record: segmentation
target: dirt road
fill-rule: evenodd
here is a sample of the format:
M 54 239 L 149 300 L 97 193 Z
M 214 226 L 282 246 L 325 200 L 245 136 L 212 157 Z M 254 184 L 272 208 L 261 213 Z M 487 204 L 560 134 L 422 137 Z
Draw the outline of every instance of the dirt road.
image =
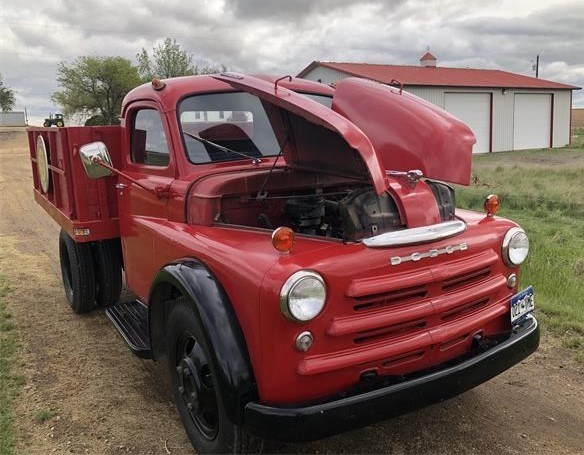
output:
M 58 227 L 34 202 L 31 192 L 31 173 L 25 132 L 0 129 L 0 273 L 7 277 L 13 289 L 7 306 L 22 336 L 18 364 L 27 380 L 15 410 L 15 423 L 18 433 L 18 454 L 72 453 L 109 454 L 187 454 L 192 452 L 157 364 L 133 357 L 102 312 L 77 317 L 69 310 L 61 286 L 57 247 Z M 541 350 L 523 363 L 486 384 L 447 402 L 371 427 L 313 443 L 279 447 L 279 453 L 502 454 L 584 454 L 584 367 L 573 363 L 568 352 L 563 350 L 554 339 L 544 333 Z M 51 411 L 56 415 L 39 424 L 34 417 L 41 411 Z

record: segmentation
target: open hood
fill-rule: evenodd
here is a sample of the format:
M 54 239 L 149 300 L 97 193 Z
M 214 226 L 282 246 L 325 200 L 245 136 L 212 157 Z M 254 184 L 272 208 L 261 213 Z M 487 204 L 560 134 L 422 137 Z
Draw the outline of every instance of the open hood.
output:
M 419 169 L 427 177 L 439 180 L 468 185 L 470 181 L 472 158 L 472 147 L 476 140 L 471 130 L 464 123 L 440 108 L 420 98 L 401 90 L 374 82 L 356 78 L 346 78 L 337 83 L 333 101 L 332 109 L 342 115 L 360 128 L 372 143 L 383 165 L 385 170 L 405 171 Z
M 384 168 L 371 143 L 360 128 L 336 112 L 309 98 L 284 87 L 285 85 L 294 87 L 291 83 L 279 85 L 256 77 L 232 73 L 213 76 L 229 84 L 236 89 L 248 92 L 290 113 L 287 128 L 291 129 L 294 136 L 293 145 L 289 142 L 283 150 L 283 155 L 287 165 L 292 168 L 305 170 L 326 171 L 342 175 L 371 181 L 379 195 L 385 192 L 388 184 Z M 284 140 L 281 135 L 280 141 L 281 145 Z
M 385 170 L 404 170 L 421 169 L 427 177 L 458 183 L 468 184 L 470 177 L 471 153 L 474 137 L 467 127 L 449 114 L 418 98 L 378 84 L 354 78 L 341 81 L 335 89 L 332 110 L 307 97 L 275 83 L 251 76 L 229 73 L 213 76 L 237 89 L 251 93 L 290 113 L 289 120 L 294 136 L 294 147 L 287 143 L 282 152 L 287 165 L 292 168 L 330 172 L 371 181 L 378 194 L 385 192 L 390 185 Z M 294 88 L 294 83 L 285 83 L 289 87 Z

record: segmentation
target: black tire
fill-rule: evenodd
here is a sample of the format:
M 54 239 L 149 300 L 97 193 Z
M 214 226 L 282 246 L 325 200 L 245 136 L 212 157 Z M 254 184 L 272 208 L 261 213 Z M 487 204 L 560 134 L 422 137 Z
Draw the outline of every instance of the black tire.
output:
M 216 375 L 216 368 L 211 361 L 210 352 L 193 305 L 183 296 L 168 304 L 172 305 L 166 323 L 166 337 L 167 359 L 171 386 L 177 407 L 187 434 L 198 454 L 257 453 L 262 449 L 262 441 L 250 437 L 243 428 L 230 422 L 223 405 L 222 396 L 213 379 Z
M 93 247 L 93 252 L 95 272 L 95 278 L 96 288 L 95 293 L 97 305 L 102 306 L 107 306 L 112 305 L 118 302 L 122 291 L 122 269 L 119 240 L 105 240 L 103 241 L 94 242 Z
M 51 123 L 47 121 L 44 121 L 43 126 L 46 127 L 50 127 L 51 125 Z
M 59 121 L 56 122 L 56 126 L 59 127 L 64 127 L 64 122 L 59 120 Z
M 65 292 L 68 301 L 73 311 L 78 314 L 88 312 L 96 307 L 95 294 L 95 276 L 94 271 L 92 249 L 90 243 L 77 243 L 62 229 L 59 238 L 59 248 L 62 278 Z

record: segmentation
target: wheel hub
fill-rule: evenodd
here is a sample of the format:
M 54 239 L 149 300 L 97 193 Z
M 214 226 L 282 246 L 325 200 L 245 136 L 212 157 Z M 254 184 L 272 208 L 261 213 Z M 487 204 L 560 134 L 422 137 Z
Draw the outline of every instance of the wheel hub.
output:
M 178 345 L 176 373 L 177 373 L 177 389 L 182 402 L 192 421 L 202 435 L 208 440 L 212 440 L 217 436 L 218 428 L 218 405 L 213 378 L 204 350 L 192 334 L 186 332 L 180 337 Z
M 199 410 L 199 402 L 198 395 L 199 397 L 200 384 L 198 384 L 198 374 L 192 360 L 184 358 L 177 367 L 178 379 L 178 390 L 182 398 L 186 408 L 192 413 L 197 413 Z

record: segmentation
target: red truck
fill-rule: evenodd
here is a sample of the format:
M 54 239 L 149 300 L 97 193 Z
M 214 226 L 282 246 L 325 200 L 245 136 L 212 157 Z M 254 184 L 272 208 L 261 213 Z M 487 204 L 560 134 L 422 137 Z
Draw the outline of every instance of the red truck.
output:
M 28 131 L 36 200 L 60 225 L 60 258 L 65 294 L 74 312 L 82 313 L 102 306 L 133 352 L 143 358 L 166 360 L 177 408 L 192 444 L 201 454 L 256 451 L 263 440 L 292 441 L 312 440 L 389 418 L 462 393 L 520 362 L 539 347 L 539 327 L 533 315 L 533 289 L 518 290 L 519 267 L 528 255 L 529 240 L 518 224 L 495 215 L 499 205 L 496 196 L 487 197 L 484 214 L 456 208 L 454 189 L 446 183 L 469 184 L 474 136 L 466 126 L 443 110 L 402 90 L 350 77 L 332 87 L 299 79 L 226 73 L 152 81 L 131 91 L 124 99 L 120 126 L 96 127 L 32 128 Z M 119 303 L 123 280 L 137 298 Z

